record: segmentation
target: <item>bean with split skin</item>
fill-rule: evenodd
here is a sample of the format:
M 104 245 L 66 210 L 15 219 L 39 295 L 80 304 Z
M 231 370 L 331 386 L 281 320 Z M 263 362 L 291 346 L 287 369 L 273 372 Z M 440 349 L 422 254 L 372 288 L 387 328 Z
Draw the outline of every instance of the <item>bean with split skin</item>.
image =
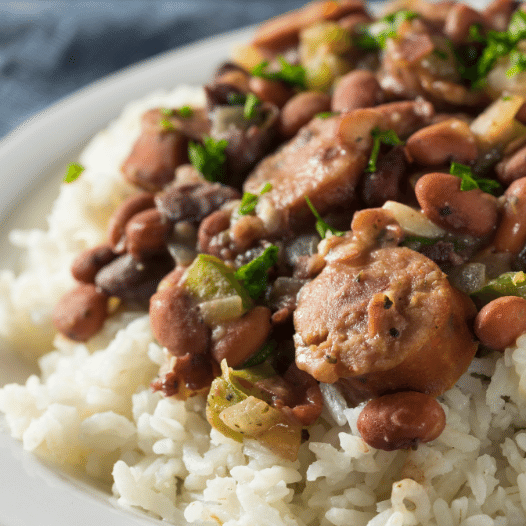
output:
M 242 252 L 250 248 L 254 243 L 265 235 L 265 230 L 263 222 L 258 216 L 246 215 L 237 220 L 231 227 L 230 231 L 230 235 L 232 243 L 238 251 Z
M 319 113 L 330 111 L 331 101 L 330 96 L 324 93 L 315 91 L 307 91 L 299 93 L 291 98 L 283 107 L 279 117 L 279 130 L 282 136 L 286 138 L 292 137 L 306 124 Z
M 341 112 L 346 113 L 356 109 L 363 108 L 372 107 L 381 102 L 382 96 L 382 90 L 378 81 L 373 73 L 367 70 L 354 70 L 342 77 L 336 84 L 332 98 L 331 105 L 331 110 L 335 112 Z
M 519 253 L 526 243 L 526 177 L 522 177 L 511 184 L 504 194 L 505 202 L 502 212 L 502 216 L 496 232 L 493 244 L 497 252 L 509 252 L 515 255 Z
M 175 356 L 183 356 L 187 354 L 203 354 L 208 351 L 210 335 L 210 331 L 200 317 L 197 306 L 193 304 L 192 298 L 183 286 L 175 285 L 171 287 L 162 288 L 151 297 L 150 304 L 150 322 L 153 333 L 159 343 L 165 347 Z
M 166 250 L 166 246 L 172 227 L 172 223 L 158 210 L 154 208 L 140 212 L 132 217 L 127 223 L 125 229 L 125 240 L 127 252 L 137 259 L 141 259 L 145 256 L 151 255 Z
M 424 166 L 437 166 L 447 164 L 451 161 L 468 164 L 476 160 L 478 155 L 478 150 L 475 138 L 467 123 L 459 119 L 453 118 L 424 127 L 413 134 L 408 139 L 405 147 L 409 158 Z
M 406 391 L 381 396 L 368 402 L 358 417 L 357 424 L 358 429 L 364 441 L 373 448 L 389 451 L 400 449 L 407 449 L 416 445 L 434 440 L 441 434 L 444 429 L 446 420 L 444 410 L 434 398 L 426 394 L 414 391 Z
M 126 224 L 133 216 L 145 210 L 155 207 L 154 194 L 149 192 L 140 192 L 126 199 L 115 211 L 110 218 L 107 229 L 107 235 L 109 244 L 114 251 L 121 253 L 125 251 L 125 247 L 124 240 Z
M 474 331 L 477 337 L 483 345 L 491 349 L 499 351 L 503 351 L 508 347 L 514 344 L 516 339 L 523 333 L 526 332 L 526 299 L 515 296 L 505 296 L 496 299 L 487 304 L 480 310 L 475 319 L 474 326 Z
M 498 217 L 498 200 L 493 196 L 478 189 L 464 191 L 460 190 L 461 179 L 453 175 L 442 173 L 429 173 L 419 179 L 415 187 L 415 192 L 418 202 L 426 216 L 434 223 L 451 232 L 480 238 L 489 235 L 495 228 Z
M 96 274 L 106 265 L 112 261 L 118 256 L 108 244 L 103 244 L 81 252 L 74 260 L 71 267 L 71 271 L 72 275 L 77 281 L 85 283 L 94 283 Z
M 86 341 L 101 329 L 108 315 L 108 295 L 92 284 L 81 283 L 75 288 L 63 295 L 54 308 L 52 319 L 55 327 L 60 333 L 75 341 Z
M 219 364 L 225 358 L 229 366 L 234 367 L 241 365 L 261 348 L 267 339 L 271 329 L 271 311 L 267 307 L 261 306 L 257 306 L 241 317 L 223 324 L 224 333 L 217 341 L 212 344 L 211 354 Z

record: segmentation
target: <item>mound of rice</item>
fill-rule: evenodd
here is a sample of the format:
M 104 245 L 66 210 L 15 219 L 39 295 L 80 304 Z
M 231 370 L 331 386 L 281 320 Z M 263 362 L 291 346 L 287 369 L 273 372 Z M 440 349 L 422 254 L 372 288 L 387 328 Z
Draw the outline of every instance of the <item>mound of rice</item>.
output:
M 310 440 L 302 445 L 297 462 L 284 461 L 254 441 L 234 442 L 211 429 L 204 416 L 204 399 L 177 401 L 149 391 L 165 353 L 152 337 L 147 313 L 120 311 L 108 320 L 102 332 L 84 346 L 54 336 L 49 317 L 56 299 L 73 285 L 68 266 L 79 251 L 104 240 L 106 220 L 118 204 L 135 190 L 124 182 L 118 170 L 139 132 L 140 115 L 150 107 L 203 104 L 203 92 L 184 87 L 170 93 L 156 94 L 127 108 L 121 117 L 93 140 L 79 160 L 86 169 L 75 183 L 64 185 L 50 215 L 48 231 L 11 232 L 11 242 L 26 249 L 25 269 L 18 277 L 8 270 L 0 273 L 0 334 L 10 347 L 39 362 L 41 377 L 31 376 L 24 385 L 9 384 L 0 390 L 0 406 L 12 435 L 21 440 L 25 449 L 112 485 L 114 495 L 123 506 L 133 506 L 172 523 L 235 526 L 351 526 L 523 526 L 526 522 L 526 363 L 526 335 L 518 339 L 516 347 L 475 360 L 456 386 L 439 398 L 448 418 L 446 428 L 438 439 L 415 450 L 389 452 L 373 450 L 362 441 L 355 426 L 360 409 L 333 410 L 341 401 L 335 399 L 310 431 Z

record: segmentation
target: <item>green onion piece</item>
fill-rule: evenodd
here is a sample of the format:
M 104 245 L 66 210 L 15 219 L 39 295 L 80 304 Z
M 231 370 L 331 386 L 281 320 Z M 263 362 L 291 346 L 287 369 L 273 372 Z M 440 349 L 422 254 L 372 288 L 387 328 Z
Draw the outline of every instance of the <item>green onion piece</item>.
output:
M 77 163 L 72 163 L 68 165 L 66 173 L 64 177 L 63 178 L 63 182 L 68 183 L 74 182 L 81 175 L 84 170 L 83 166 Z
M 250 93 L 246 96 L 246 100 L 244 106 L 243 115 L 246 120 L 250 120 L 254 118 L 257 114 L 257 108 L 261 101 L 254 93 Z
M 371 173 L 375 172 L 377 168 L 376 165 L 380 151 L 381 144 L 389 145 L 393 146 L 405 144 L 400 140 L 394 130 L 381 131 L 377 126 L 372 130 L 371 134 L 373 138 L 373 145 L 371 155 L 369 159 L 368 164 L 366 171 Z
M 229 143 L 225 140 L 215 140 L 211 137 L 205 136 L 202 144 L 190 141 L 188 149 L 188 154 L 191 164 L 209 181 L 214 182 L 223 180 L 224 176 L 224 164 L 226 160 L 225 150 Z
M 451 162 L 450 173 L 451 174 L 461 178 L 460 191 L 467 191 L 475 189 L 479 189 L 484 192 L 492 194 L 496 190 L 500 189 L 501 185 L 496 180 L 479 178 L 475 176 L 469 166 L 454 162 Z
M 308 206 L 313 214 L 317 218 L 316 225 L 316 229 L 322 239 L 326 237 L 328 231 L 333 235 L 338 236 L 343 236 L 345 233 L 334 228 L 329 225 L 324 221 L 322 219 L 320 215 L 308 197 L 304 196 Z
M 238 212 L 241 215 L 247 215 L 253 212 L 258 202 L 260 196 L 268 192 L 272 189 L 272 183 L 267 182 L 263 187 L 260 192 L 259 196 L 255 194 L 249 192 L 245 192 L 242 197 Z
M 247 264 L 239 268 L 235 274 L 235 278 L 243 283 L 244 288 L 246 289 L 251 298 L 255 300 L 263 294 L 268 284 L 268 270 L 277 263 L 279 248 L 273 244 L 266 248 L 262 254 Z
M 290 64 L 283 56 L 278 56 L 277 59 L 280 65 L 280 70 L 276 71 L 268 71 L 269 63 L 268 61 L 263 61 L 254 68 L 251 72 L 252 76 L 260 77 L 272 80 L 282 81 L 293 86 L 296 86 L 304 90 L 307 89 L 305 69 L 300 65 L 296 65 Z
M 166 116 L 172 116 L 174 114 L 174 110 L 170 108 L 161 108 L 161 113 Z

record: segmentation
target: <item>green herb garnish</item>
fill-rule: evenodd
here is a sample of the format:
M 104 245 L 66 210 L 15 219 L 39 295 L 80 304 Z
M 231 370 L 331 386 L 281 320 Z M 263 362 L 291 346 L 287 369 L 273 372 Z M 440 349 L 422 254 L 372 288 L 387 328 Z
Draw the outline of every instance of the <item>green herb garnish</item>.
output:
M 340 114 L 341 113 L 337 112 L 328 111 L 326 112 L 321 112 L 315 115 L 315 117 L 323 119 L 327 119 Z
M 161 108 L 160 111 L 163 115 L 168 116 L 173 116 L 174 112 L 174 110 L 170 108 Z
M 316 229 L 322 239 L 326 237 L 328 231 L 335 236 L 343 236 L 345 233 L 334 228 L 329 225 L 324 221 L 322 219 L 320 215 L 308 197 L 304 196 L 308 206 L 313 214 L 317 218 L 316 225 Z
M 473 174 L 471 169 L 469 166 L 454 162 L 451 162 L 450 174 L 461 178 L 460 191 L 467 191 L 475 189 L 479 189 L 484 192 L 492 194 L 496 190 L 501 188 L 501 185 L 496 180 L 479 178 Z
M 277 59 L 281 67 L 281 69 L 277 71 L 268 71 L 269 65 L 269 61 L 263 61 L 254 68 L 251 73 L 254 76 L 272 80 L 282 81 L 293 86 L 297 86 L 303 90 L 307 89 L 306 82 L 306 76 L 305 69 L 300 65 L 296 65 L 290 64 L 283 56 L 278 56 Z
M 180 116 L 184 118 L 188 118 L 192 116 L 194 111 L 192 107 L 187 105 L 178 109 L 177 112 Z
M 245 95 L 241 93 L 230 92 L 227 96 L 227 101 L 229 105 L 241 105 L 245 104 L 246 99 L 246 95 Z
M 168 131 L 173 130 L 175 129 L 173 123 L 167 119 L 161 119 L 159 123 L 163 130 Z
M 372 51 L 385 48 L 387 39 L 392 38 L 396 38 L 398 30 L 401 25 L 404 21 L 411 20 L 419 16 L 417 13 L 409 10 L 401 10 L 386 16 L 370 25 L 365 26 L 355 43 L 359 48 Z
M 190 141 L 188 148 L 188 154 L 190 161 L 195 168 L 204 176 L 206 180 L 213 182 L 220 181 L 224 178 L 224 164 L 226 160 L 225 150 L 229 143 L 225 140 L 215 140 L 208 135 L 203 138 L 203 144 L 197 143 Z
M 249 192 L 245 192 L 242 197 L 238 212 L 241 215 L 247 215 L 253 212 L 259 200 L 259 196 L 270 191 L 272 187 L 271 183 L 267 182 L 263 187 L 259 194 L 259 195 L 254 194 Z
M 268 284 L 268 270 L 277 263 L 279 248 L 273 244 L 266 248 L 262 254 L 247 264 L 239 268 L 235 273 L 235 278 L 241 281 L 251 298 L 255 300 L 263 294 Z
M 508 56 L 510 65 L 506 73 L 509 78 L 521 72 L 526 70 L 526 54 L 518 49 L 518 43 L 526 38 L 526 12 L 517 9 L 511 18 L 507 30 L 501 32 L 490 30 L 484 35 L 479 25 L 471 25 L 469 32 L 470 40 L 484 46 L 478 58 L 475 62 L 468 59 L 471 63 L 467 65 L 467 61 L 457 54 L 457 58 L 462 78 L 469 80 L 474 88 L 479 89 L 484 86 L 486 77 L 499 59 Z M 476 50 L 471 50 L 472 55 Z
M 257 114 L 257 109 L 261 101 L 254 93 L 248 93 L 245 102 L 243 112 L 244 117 L 246 120 L 250 120 L 254 118 Z
M 366 171 L 372 173 L 376 171 L 377 167 L 376 165 L 380 151 L 381 144 L 395 146 L 405 144 L 399 138 L 394 130 L 381 131 L 377 126 L 372 130 L 371 134 L 373 138 L 373 146 Z
M 77 163 L 72 163 L 68 165 L 66 173 L 64 177 L 63 178 L 63 182 L 68 183 L 74 182 L 81 175 L 84 170 L 83 166 Z

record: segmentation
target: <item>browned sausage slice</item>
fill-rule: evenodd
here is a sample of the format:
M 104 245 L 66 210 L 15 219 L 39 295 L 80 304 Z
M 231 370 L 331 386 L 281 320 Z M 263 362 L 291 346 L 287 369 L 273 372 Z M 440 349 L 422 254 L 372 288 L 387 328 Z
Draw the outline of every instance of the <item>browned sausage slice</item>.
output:
M 329 263 L 318 277 L 303 287 L 294 316 L 296 355 L 297 365 L 320 381 L 332 383 L 341 378 L 347 378 L 346 385 L 371 397 L 389 391 L 404 388 L 436 395 L 451 387 L 466 369 L 477 349 L 466 322 L 467 318 L 474 315 L 474 308 L 469 299 L 454 289 L 434 262 L 422 255 L 403 247 L 381 249 L 371 252 L 367 258 L 354 265 L 338 261 Z

